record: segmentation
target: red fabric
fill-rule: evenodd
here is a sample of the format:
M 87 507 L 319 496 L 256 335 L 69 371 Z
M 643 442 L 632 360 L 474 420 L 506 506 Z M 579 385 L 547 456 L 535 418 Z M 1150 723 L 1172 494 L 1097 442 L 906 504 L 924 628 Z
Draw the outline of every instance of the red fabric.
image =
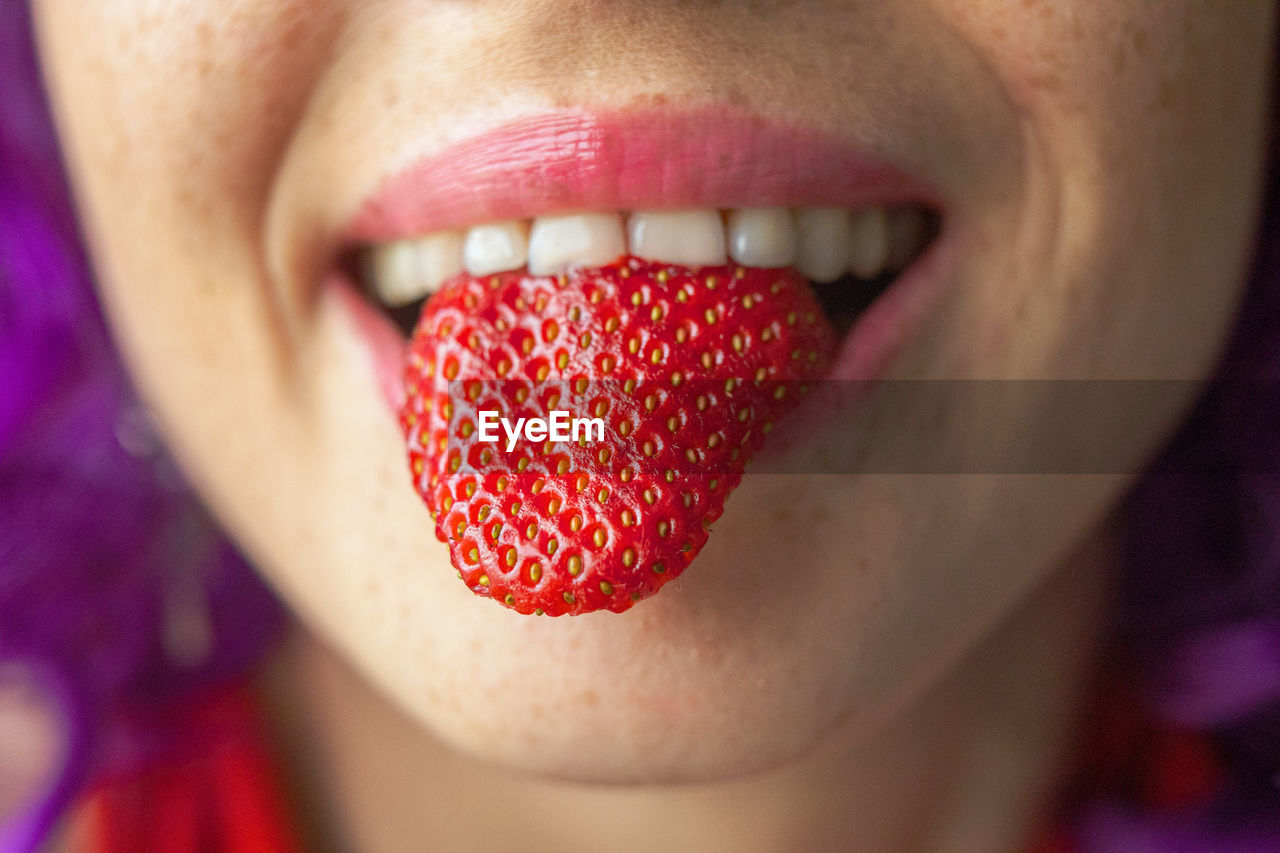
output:
M 1226 777 L 1213 736 L 1207 732 L 1170 727 L 1152 716 L 1132 687 L 1133 680 L 1113 672 L 1102 687 L 1082 723 L 1080 743 L 1074 751 L 1075 766 L 1061 792 L 1057 813 L 1067 813 L 1072 803 L 1101 798 L 1130 802 L 1143 810 L 1171 812 L 1197 807 L 1210 801 L 1221 789 Z M 1060 814 L 1051 815 L 1028 849 L 1029 853 L 1085 853 L 1071 838 L 1070 827 Z
M 1165 810 L 1176 810 L 1200 804 L 1211 798 L 1224 782 L 1225 772 L 1218 760 L 1214 746 L 1203 733 L 1184 731 L 1169 731 L 1161 734 L 1152 747 L 1149 770 L 1143 788 L 1143 801 L 1148 807 Z
M 154 763 L 141 770 L 105 778 L 89 794 L 86 806 L 88 850 L 92 853 L 300 853 L 303 849 L 287 808 L 283 788 L 271 758 L 256 701 L 250 689 L 246 686 L 205 698 L 173 715 L 183 725 L 186 745 L 173 760 Z

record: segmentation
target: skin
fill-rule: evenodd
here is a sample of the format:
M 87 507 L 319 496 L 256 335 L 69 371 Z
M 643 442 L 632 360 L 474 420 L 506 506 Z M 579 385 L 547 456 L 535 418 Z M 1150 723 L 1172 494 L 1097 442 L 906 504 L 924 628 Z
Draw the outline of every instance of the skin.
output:
M 59 739 L 56 710 L 47 699 L 13 666 L 0 666 L 0 766 L 4 766 L 4 773 L 0 775 L 0 816 L 16 815 L 32 790 L 41 790 L 49 781 L 56 769 Z
M 400 437 L 346 313 L 322 282 L 335 238 L 370 188 L 409 152 L 429 152 L 503 121 L 553 107 L 725 103 L 839 134 L 940 188 L 951 246 L 945 291 L 890 367 L 899 378 L 1203 378 L 1214 365 L 1242 293 L 1261 181 L 1274 9 L 1264 2 L 1065 3 L 952 0 L 749 3 L 510 2 L 428 3 L 257 0 L 94 4 L 52 0 L 37 5 L 38 38 L 106 304 L 135 375 L 194 482 L 306 626 L 274 678 L 324 702 L 280 705 L 281 719 L 325 734 L 299 749 L 329 788 L 343 831 L 364 850 L 395 849 L 431 830 L 465 844 L 525 824 L 567 850 L 566 822 L 694 850 L 718 839 L 744 850 L 804 837 L 822 849 L 1010 849 L 1019 843 L 1053 781 L 1106 603 L 1106 526 L 1131 476 L 749 476 L 688 575 L 628 614 L 526 620 L 472 596 L 457 581 L 406 476 Z M 991 422 L 922 394 L 874 398 L 847 427 L 873 451 L 906 429 L 971 447 L 990 435 Z M 1191 383 L 1114 423 L 1117 472 L 1136 468 L 1176 426 L 1195 392 Z M 999 421 L 1013 445 L 1051 433 L 1056 417 L 1035 395 L 1015 395 Z M 498 788 L 511 821 L 423 825 L 424 815 L 459 814 Z M 689 785 L 683 788 L 564 789 L 541 781 Z M 633 815 L 633 825 L 588 817 L 592 806 Z M 1007 763 L 971 746 L 997 741 Z

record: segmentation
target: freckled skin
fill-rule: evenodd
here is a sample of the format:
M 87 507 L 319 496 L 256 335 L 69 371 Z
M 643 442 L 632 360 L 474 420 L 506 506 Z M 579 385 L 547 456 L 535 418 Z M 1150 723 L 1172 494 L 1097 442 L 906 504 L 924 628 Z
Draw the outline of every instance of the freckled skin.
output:
M 954 247 L 946 292 L 891 368 L 893 377 L 1204 377 L 1218 352 L 1240 296 L 1259 190 L 1274 9 L 1262 2 L 1004 2 L 977 0 L 755 3 L 497 2 L 414 4 L 331 0 L 83 4 L 80 0 L 46 0 L 36 10 L 48 75 L 106 303 L 129 361 L 195 483 L 299 616 L 387 697 L 445 742 L 476 756 L 558 777 L 607 781 L 720 779 L 792 761 L 840 729 L 855 739 L 923 692 L 1060 570 L 1069 548 L 1090 536 L 1122 493 L 1127 478 L 748 476 L 687 576 L 632 612 L 533 622 L 476 599 L 458 583 L 405 474 L 400 438 L 344 315 L 317 287 L 328 259 L 317 247 L 352 215 L 367 189 L 405 149 L 434 150 L 505 120 L 549 107 L 728 103 L 843 135 L 940 188 Z M 1177 399 L 1126 424 L 1134 460 L 1158 445 L 1190 401 Z M 865 411 L 848 429 L 918 429 L 925 408 L 899 399 L 894 410 Z M 992 429 L 956 411 L 930 412 L 932 427 L 962 445 Z M 1015 442 L 1044 417 L 1030 399 L 1001 426 Z

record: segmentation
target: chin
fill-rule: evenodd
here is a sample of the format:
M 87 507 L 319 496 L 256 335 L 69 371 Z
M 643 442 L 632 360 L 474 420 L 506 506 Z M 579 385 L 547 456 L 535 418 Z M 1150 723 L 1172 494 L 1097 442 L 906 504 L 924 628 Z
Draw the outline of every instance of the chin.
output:
M 805 549 L 808 531 L 766 535 L 759 519 L 773 505 L 804 514 L 804 478 L 749 478 L 694 568 L 653 598 L 621 614 L 602 612 L 553 619 L 525 617 L 473 596 L 453 583 L 419 608 L 430 618 L 404 620 L 406 631 L 375 651 L 349 648 L 357 663 L 408 715 L 450 748 L 505 769 L 560 781 L 619 785 L 712 783 L 769 771 L 799 760 L 815 749 L 865 730 L 900 686 L 891 661 L 877 661 L 870 651 L 880 619 L 867 606 L 878 598 L 867 575 L 856 585 L 847 560 L 832 557 L 828 547 Z M 794 574 L 803 567 L 814 583 L 797 585 Z M 368 626 L 353 636 L 368 640 L 381 632 Z M 368 613 L 385 612 L 383 605 L 372 602 Z

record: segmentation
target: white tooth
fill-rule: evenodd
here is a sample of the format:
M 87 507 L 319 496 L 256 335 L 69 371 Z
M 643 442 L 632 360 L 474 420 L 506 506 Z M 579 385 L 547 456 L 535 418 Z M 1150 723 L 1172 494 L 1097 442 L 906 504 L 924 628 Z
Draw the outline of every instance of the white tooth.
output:
M 464 265 L 468 273 L 477 276 L 520 269 L 526 264 L 528 250 L 528 229 L 526 223 L 519 221 L 509 221 L 471 227 L 466 234 L 463 252 Z
M 772 207 L 768 208 L 738 208 L 731 211 L 728 221 L 727 232 L 729 254 L 735 261 L 745 266 L 764 268 L 778 268 L 790 266 L 796 262 L 797 250 L 796 228 L 790 213 L 786 208 Z
M 717 210 L 692 210 L 670 212 L 632 212 L 628 222 L 629 249 L 632 254 L 645 259 L 692 267 L 726 264 L 725 235 L 722 220 Z
M 443 282 L 461 273 L 463 269 L 463 232 L 455 230 L 431 234 L 414 241 L 417 252 L 417 263 L 422 289 L 419 298 L 437 290 Z
M 796 217 L 798 237 L 797 268 L 805 277 L 818 282 L 830 282 L 840 278 L 848 271 L 850 246 L 853 238 L 852 221 L 849 211 L 843 208 L 828 208 L 806 207 L 799 210 Z
M 926 220 L 924 212 L 918 208 L 908 207 L 891 211 L 888 217 L 889 245 L 886 263 L 888 268 L 894 271 L 904 269 L 922 247 L 926 236 Z
M 397 307 L 411 303 L 422 297 L 424 291 L 418 271 L 417 250 L 413 241 L 403 240 L 377 247 L 372 254 L 372 276 L 374 288 L 380 301 L 391 307 Z
M 569 266 L 602 266 L 616 260 L 626 252 L 621 215 L 595 213 L 540 217 L 533 221 L 529 240 L 528 257 L 529 272 L 533 275 L 550 275 L 562 272 Z
M 883 271 L 887 260 L 889 236 L 885 211 L 881 208 L 873 208 L 853 214 L 849 247 L 849 260 L 850 270 L 854 275 L 864 279 L 873 279 Z

